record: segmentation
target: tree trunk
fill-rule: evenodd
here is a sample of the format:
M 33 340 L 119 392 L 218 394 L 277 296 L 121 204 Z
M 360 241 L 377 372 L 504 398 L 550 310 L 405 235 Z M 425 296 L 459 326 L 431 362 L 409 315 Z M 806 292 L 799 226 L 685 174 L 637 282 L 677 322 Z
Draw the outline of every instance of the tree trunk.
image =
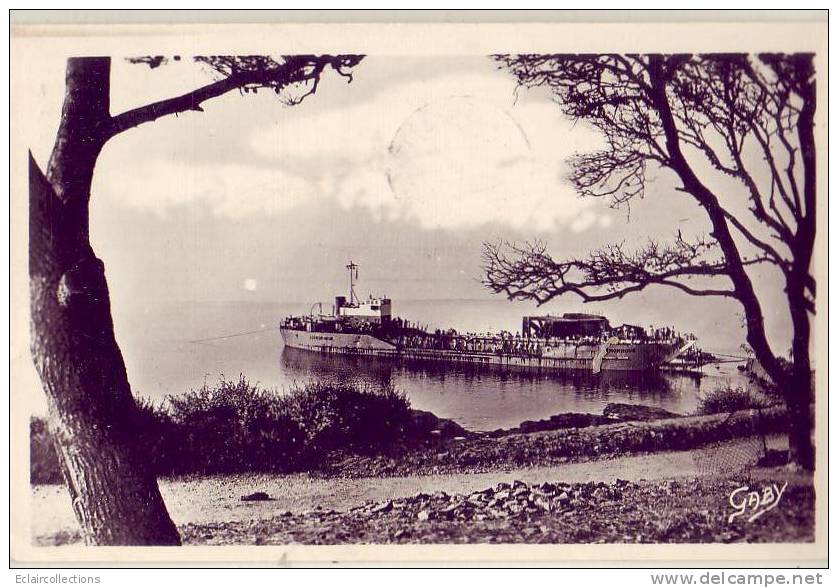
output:
M 795 237 L 791 244 L 794 258 L 793 268 L 787 279 L 786 289 L 793 327 L 792 368 L 786 392 L 786 401 L 790 418 L 789 445 L 789 462 L 792 467 L 808 470 L 815 470 L 815 450 L 812 438 L 814 427 L 812 410 L 815 400 L 809 348 L 811 336 L 811 326 L 806 304 L 806 281 L 810 271 L 816 234 L 816 192 L 817 188 L 816 167 L 816 147 L 814 135 L 814 120 L 816 109 L 816 88 L 812 56 L 803 56 L 798 67 L 803 76 L 798 91 L 803 101 L 797 124 L 803 167 L 803 214 L 799 219 Z M 814 298 L 814 286 L 811 291 Z
M 814 429 L 811 400 L 811 378 L 808 374 L 804 377 L 794 376 L 790 379 L 790 389 L 786 393 L 786 404 L 789 415 L 789 464 L 791 468 L 813 471 L 815 466 L 815 451 L 812 436 Z
M 30 155 L 30 252 L 31 352 L 48 400 L 50 425 L 75 514 L 88 545 L 179 545 L 180 538 L 162 500 L 154 474 L 135 442 L 136 405 L 131 392 L 122 355 L 114 335 L 104 264 L 95 256 L 89 242 L 88 207 L 93 172 L 98 155 L 110 135 L 109 91 L 110 62 L 109 58 L 73 58 L 68 60 L 65 101 L 60 126 L 46 176 Z
M 805 307 L 804 288 L 802 276 L 788 281 L 787 291 L 793 327 L 792 360 L 791 372 L 783 389 L 789 414 L 789 464 L 797 469 L 814 470 L 814 446 L 812 441 L 813 423 L 811 406 L 814 401 L 809 346 L 811 333 L 808 312 Z
M 746 339 L 762 366 L 774 381 L 779 381 L 783 375 L 780 363 L 771 349 L 764 327 L 764 317 L 761 306 L 750 278 L 745 270 L 739 250 L 731 233 L 723 208 L 715 194 L 697 176 L 681 150 L 681 141 L 675 119 L 670 106 L 667 94 L 668 75 L 665 71 L 663 56 L 655 55 L 650 57 L 649 73 L 653 100 L 659 114 L 669 158 L 667 164 L 681 180 L 684 189 L 694 197 L 707 214 L 712 226 L 711 236 L 717 241 L 726 261 L 728 275 L 745 313 L 746 323 Z
M 807 208 L 811 211 L 811 216 L 804 217 L 794 244 L 795 267 L 787 288 L 794 331 L 793 352 L 794 359 L 792 373 L 789 374 L 771 348 L 765 329 L 762 308 L 725 218 L 724 211 L 715 194 L 701 182 L 695 174 L 681 151 L 678 129 L 670 108 L 666 91 L 668 80 L 665 71 L 663 56 L 652 56 L 649 69 L 653 99 L 660 115 L 669 157 L 668 165 L 682 180 L 684 188 L 694 196 L 707 213 L 713 228 L 712 234 L 721 248 L 728 266 L 728 274 L 746 316 L 746 337 L 757 359 L 773 381 L 782 389 L 789 412 L 789 428 L 790 462 L 806 470 L 814 469 L 814 448 L 811 440 L 812 422 L 810 407 L 812 396 L 809 351 L 810 330 L 804 295 L 803 278 L 808 272 L 814 236 L 814 142 L 812 137 L 814 109 L 814 84 L 812 84 L 809 98 L 804 101 L 799 124 L 803 150 Z

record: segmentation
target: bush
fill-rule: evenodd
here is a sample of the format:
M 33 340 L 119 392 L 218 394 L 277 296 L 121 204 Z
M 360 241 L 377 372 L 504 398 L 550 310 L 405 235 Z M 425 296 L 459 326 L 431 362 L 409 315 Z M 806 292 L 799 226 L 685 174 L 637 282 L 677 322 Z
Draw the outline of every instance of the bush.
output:
M 58 458 L 46 420 L 40 417 L 31 417 L 30 422 L 30 484 L 45 484 L 60 483 L 62 479 Z
M 139 399 L 136 417 L 130 425 L 144 455 L 148 455 L 151 466 L 158 475 L 212 474 L 251 471 L 294 471 L 310 468 L 332 451 L 344 450 L 367 454 L 385 451 L 400 441 L 410 441 L 412 417 L 407 397 L 389 386 L 378 389 L 338 383 L 314 383 L 292 389 L 286 396 L 260 389 L 241 375 L 237 382 L 223 379 L 215 386 L 205 385 L 182 396 L 170 396 L 159 406 L 145 399 Z M 57 457 L 43 419 L 32 419 L 30 439 L 32 450 L 31 483 L 55 483 L 61 480 Z
M 411 420 L 410 405 L 404 394 L 397 391 L 390 385 L 378 390 L 368 387 L 328 383 L 313 383 L 301 388 L 296 388 L 280 400 L 282 412 L 298 425 L 304 436 L 306 462 L 333 450 L 346 449 L 361 453 L 375 452 L 406 436 Z
M 410 420 L 409 404 L 405 396 L 390 387 L 378 389 L 335 383 L 314 383 L 292 389 L 285 395 L 259 389 L 240 376 L 237 382 L 222 380 L 212 389 L 206 385 L 185 395 L 168 399 L 169 412 L 177 428 L 178 443 L 182 450 L 180 471 L 190 470 L 199 473 L 225 473 L 245 470 L 258 471 L 287 471 L 310 467 L 330 451 L 345 450 L 366 453 L 380 451 L 403 436 Z
M 173 444 L 179 448 L 180 454 L 175 465 L 175 473 L 225 473 L 250 470 L 269 471 L 294 469 L 304 438 L 297 423 L 286 414 L 280 396 L 259 389 L 240 376 L 237 382 L 222 380 L 214 387 L 204 386 L 185 395 L 167 398 L 169 413 L 175 426 Z
M 175 424 L 165 409 L 163 404 L 155 404 L 150 400 L 140 397 L 136 401 L 138 409 L 131 424 L 133 436 L 137 441 L 141 454 L 148 456 L 153 471 L 160 474 L 172 474 L 176 467 L 178 449 L 174 441 Z
M 699 403 L 696 413 L 703 415 L 722 413 L 761 408 L 765 408 L 773 404 L 767 397 L 762 394 L 740 387 L 725 386 L 716 389 L 699 398 Z

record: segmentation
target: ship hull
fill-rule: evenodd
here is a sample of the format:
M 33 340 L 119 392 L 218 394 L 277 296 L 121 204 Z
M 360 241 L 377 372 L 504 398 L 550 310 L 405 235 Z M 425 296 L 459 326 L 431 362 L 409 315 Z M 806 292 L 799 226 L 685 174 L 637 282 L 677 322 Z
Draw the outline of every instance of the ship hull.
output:
M 390 353 L 395 352 L 397 346 L 368 334 L 334 333 L 314 332 L 284 328 L 280 328 L 281 335 L 286 346 L 294 348 L 326 353 L 359 354 L 363 353 L 380 352 Z
M 651 342 L 645 343 L 622 343 L 610 341 L 597 344 L 575 344 L 567 343 L 545 347 L 538 356 L 510 353 L 475 352 L 466 350 L 451 350 L 399 347 L 387 341 L 368 334 L 326 333 L 280 328 L 285 346 L 325 354 L 383 357 L 389 358 L 491 366 L 495 365 L 556 371 L 584 371 L 596 373 L 603 370 L 630 371 L 643 371 L 654 370 L 677 354 L 677 350 L 669 345 Z

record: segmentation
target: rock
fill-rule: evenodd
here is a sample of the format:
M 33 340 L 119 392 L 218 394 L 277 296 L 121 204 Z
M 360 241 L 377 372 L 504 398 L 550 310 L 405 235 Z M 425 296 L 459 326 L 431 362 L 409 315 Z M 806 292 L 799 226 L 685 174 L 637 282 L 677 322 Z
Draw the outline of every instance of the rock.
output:
M 423 510 L 419 512 L 418 511 L 417 515 L 417 519 L 421 521 L 425 521 L 429 520 L 430 516 L 429 512 L 427 510 Z
M 370 512 L 373 513 L 385 513 L 393 510 L 393 501 L 387 501 L 389 502 L 379 504 L 372 508 Z
M 456 422 L 449 419 L 442 419 L 430 412 L 420 410 L 412 409 L 410 413 L 411 419 L 410 427 L 410 432 L 414 438 L 422 439 L 433 438 L 448 440 L 459 439 L 464 439 L 472 435 Z
M 270 496 L 265 492 L 260 491 L 250 494 L 242 495 L 240 499 L 242 501 L 267 501 L 272 500 Z
M 551 511 L 551 505 L 549 500 L 543 497 L 539 496 L 533 500 L 534 505 L 542 510 L 547 511 Z
M 684 415 L 671 412 L 661 408 L 643 405 L 639 405 L 618 403 L 609 403 L 605 408 L 602 415 L 612 422 L 617 421 L 647 421 L 680 417 Z
M 439 511 L 439 515 L 445 518 L 450 519 L 454 518 L 458 510 L 463 506 L 459 503 L 454 503 Z
M 438 428 L 442 437 L 446 439 L 462 440 L 469 436 L 469 432 L 467 431 L 460 425 L 454 421 L 449 419 L 440 419 L 439 421 Z
M 431 412 L 413 409 L 410 412 L 412 426 L 415 432 L 421 434 L 427 434 L 437 428 L 439 418 Z
M 472 495 L 468 497 L 467 502 L 473 506 L 480 508 L 485 504 L 483 497 L 480 493 L 476 495 Z
M 614 422 L 602 415 L 583 413 L 560 413 L 545 419 L 534 421 L 523 421 L 518 427 L 510 429 L 499 429 L 486 433 L 487 436 L 497 438 L 514 434 L 524 434 L 543 431 L 583 428 L 605 424 Z
M 599 415 L 584 413 L 561 413 L 539 421 L 524 421 L 519 425 L 518 430 L 523 433 L 575 428 L 583 428 L 610 423 L 609 419 L 603 415 Z

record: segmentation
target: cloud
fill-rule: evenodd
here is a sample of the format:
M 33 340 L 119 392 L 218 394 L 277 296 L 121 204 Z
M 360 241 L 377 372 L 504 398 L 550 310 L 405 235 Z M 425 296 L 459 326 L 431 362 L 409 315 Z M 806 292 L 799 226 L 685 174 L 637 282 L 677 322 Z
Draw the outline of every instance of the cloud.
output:
M 213 165 L 209 164 L 189 164 L 181 162 L 161 160 L 139 161 L 128 164 L 108 160 L 98 167 L 93 186 L 93 194 L 104 194 L 108 199 L 127 207 L 150 212 L 165 217 L 172 208 L 198 203 L 215 215 L 236 219 L 253 215 L 276 214 L 306 203 L 317 197 L 317 188 L 309 180 L 278 169 L 252 167 L 240 164 Z
M 487 60 L 474 60 L 470 70 L 423 69 L 413 78 L 392 79 L 393 59 L 379 58 L 364 66 L 372 69 L 368 87 L 360 70 L 351 87 L 324 87 L 300 106 L 277 111 L 275 104 L 252 99 L 243 113 L 241 96 L 211 103 L 216 112 L 162 121 L 145 130 L 142 140 L 163 147 L 138 154 L 140 136 L 123 138 L 103 153 L 93 189 L 113 192 L 121 205 L 166 215 L 169 209 L 183 205 L 201 205 L 216 215 L 233 218 L 279 213 L 317 200 L 334 202 L 345 209 L 364 207 L 379 221 L 412 221 L 422 228 L 455 230 L 492 224 L 545 232 L 566 226 L 577 232 L 597 225 L 602 216 L 593 202 L 580 199 L 565 178 L 567 159 L 575 152 L 599 148 L 600 136 L 580 125 L 574 127 L 550 100 L 536 92 L 522 91 L 516 96 L 514 81 Z
M 573 232 L 578 233 L 583 231 L 591 227 L 597 222 L 597 217 L 587 209 L 580 214 L 570 223 L 570 227 Z
M 540 98 L 515 100 L 513 80 L 487 67 L 487 72 L 453 75 L 392 85 L 363 103 L 302 118 L 284 120 L 282 124 L 254 131 L 250 144 L 260 157 L 278 162 L 309 160 L 317 168 L 310 172 L 320 176 L 322 189 L 346 208 L 361 206 L 369 208 L 378 219 L 412 219 L 425 228 L 459 229 L 494 223 L 520 228 L 552 229 L 558 224 L 571 223 L 592 205 L 580 199 L 566 180 L 566 161 L 573 152 L 595 149 L 601 144 L 598 136 L 583 127 L 573 128 L 555 105 Z M 597 221 L 586 218 L 580 222 L 587 227 Z

